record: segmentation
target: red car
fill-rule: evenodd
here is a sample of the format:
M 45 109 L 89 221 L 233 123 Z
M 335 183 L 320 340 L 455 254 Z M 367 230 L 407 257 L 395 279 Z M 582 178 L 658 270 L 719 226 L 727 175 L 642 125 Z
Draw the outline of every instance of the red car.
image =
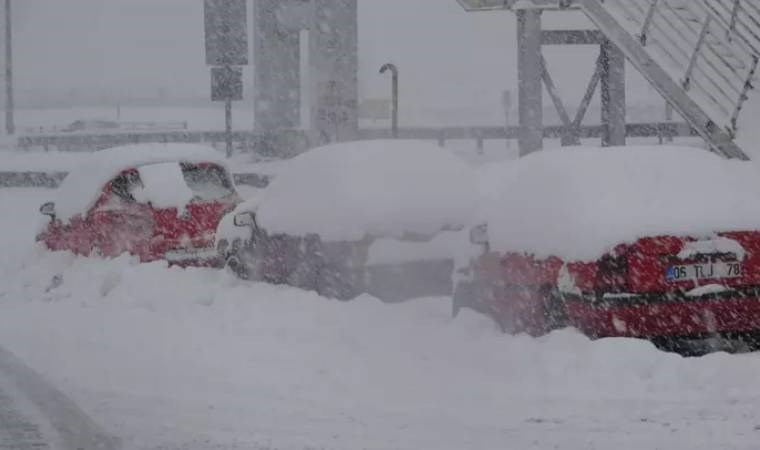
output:
M 471 229 L 471 241 L 484 247 L 482 255 L 458 271 L 454 300 L 454 314 L 465 306 L 490 315 L 505 331 L 538 335 L 569 325 L 594 338 L 609 337 L 647 338 L 666 347 L 678 349 L 683 343 L 713 341 L 757 344 L 760 327 L 760 172 L 753 163 L 723 160 L 700 149 L 667 147 L 620 149 L 579 149 L 539 152 L 516 161 L 500 174 L 504 182 L 492 192 L 483 209 L 487 224 Z
M 215 265 L 219 262 L 213 246 L 215 230 L 222 216 L 234 208 L 240 201 L 229 174 L 214 150 L 199 146 L 180 144 L 152 144 L 121 147 L 97 152 L 86 165 L 70 173 L 59 188 L 57 201 L 42 205 L 40 212 L 50 217 L 50 221 L 38 237 L 51 251 L 67 250 L 83 256 L 95 255 L 114 257 L 124 253 L 136 255 L 144 262 L 164 259 L 178 265 Z

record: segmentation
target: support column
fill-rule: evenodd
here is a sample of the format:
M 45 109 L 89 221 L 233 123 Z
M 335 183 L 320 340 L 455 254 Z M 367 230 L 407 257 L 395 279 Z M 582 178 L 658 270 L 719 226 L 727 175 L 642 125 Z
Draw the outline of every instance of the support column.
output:
M 519 152 L 521 156 L 543 149 L 543 126 L 542 75 L 543 69 L 541 49 L 542 41 L 541 10 L 517 10 L 518 66 L 518 84 L 519 88 L 518 103 L 520 132 L 519 141 Z
M 358 9 L 357 0 L 312 0 L 315 5 L 315 22 L 310 33 L 310 68 L 311 123 L 313 138 L 318 143 L 348 141 L 356 139 L 358 131 Z
M 300 0 L 255 0 L 253 4 L 254 50 L 254 113 L 255 129 L 261 131 L 270 131 L 300 128 L 300 29 L 288 27 L 286 23 L 281 23 L 280 18 L 290 9 L 299 6 Z
M 12 58 L 13 54 L 12 33 L 12 23 L 11 0 L 5 0 L 5 76 L 6 98 L 5 110 L 6 122 L 6 131 L 9 136 L 15 133 L 14 110 L 13 72 L 13 65 Z
M 626 145 L 626 104 L 625 81 L 625 56 L 610 40 L 605 40 L 601 46 L 600 62 L 601 80 L 601 120 L 603 129 L 602 146 Z

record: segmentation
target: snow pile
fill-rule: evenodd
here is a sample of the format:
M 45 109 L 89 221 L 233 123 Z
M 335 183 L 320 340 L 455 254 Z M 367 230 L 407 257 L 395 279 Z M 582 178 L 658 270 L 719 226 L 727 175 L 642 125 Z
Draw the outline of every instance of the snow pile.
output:
M 151 203 L 154 207 L 163 209 L 170 208 L 176 208 L 179 214 L 193 198 L 194 194 L 187 185 L 180 165 L 176 162 L 166 162 L 168 163 L 151 164 L 140 166 L 138 170 L 144 188 L 133 191 L 133 195 L 138 202 Z
M 731 356 L 720 354 L 690 360 L 657 351 L 647 342 L 619 338 L 593 342 L 569 329 L 539 339 L 501 334 L 486 317 L 467 311 L 451 321 L 449 299 L 427 299 L 389 306 L 367 296 L 348 303 L 332 301 L 293 288 L 239 282 L 221 270 L 167 268 L 164 263 L 138 264 L 127 256 L 114 260 L 83 259 L 57 253 L 27 256 L 0 286 L 0 341 L 58 386 L 106 429 L 124 440 L 125 448 L 215 448 L 346 449 L 365 448 L 424 449 L 502 448 L 505 441 L 515 448 L 583 448 L 755 448 L 760 389 L 756 382 L 760 361 L 757 355 Z M 59 273 L 61 282 L 50 283 Z
M 426 241 L 405 241 L 393 238 L 384 238 L 376 240 L 370 245 L 367 264 L 372 265 L 398 264 L 417 261 L 425 261 L 446 260 L 466 253 L 468 257 L 474 257 L 478 255 L 479 248 L 470 244 L 469 239 L 469 230 L 455 232 L 443 232 Z
M 632 242 L 641 237 L 663 235 L 692 236 L 696 238 L 711 237 L 715 232 L 760 229 L 760 171 L 754 163 L 726 160 L 700 149 L 658 146 L 654 147 L 597 148 L 574 148 L 534 153 L 515 162 L 499 165 L 488 170 L 482 186 L 486 193 L 480 217 L 489 224 L 489 237 L 493 250 L 533 253 L 540 257 L 555 255 L 568 260 L 594 260 L 620 243 Z
M 366 235 L 402 237 L 406 234 L 432 235 L 443 229 L 460 227 L 467 223 L 474 211 L 475 191 L 472 170 L 448 151 L 432 144 L 416 141 L 365 141 L 338 144 L 315 149 L 298 156 L 285 165 L 272 183 L 256 202 L 259 225 L 272 232 L 300 235 L 317 232 L 326 241 L 358 240 Z
M 64 252 L 48 253 L 34 246 L 29 222 L 39 215 L 35 208 L 47 191 L 27 189 L 0 190 L 0 208 L 14 212 L 0 217 L 0 342 L 72 399 L 109 432 L 123 439 L 125 449 L 308 449 L 351 450 L 359 448 L 432 449 L 560 448 L 569 450 L 594 448 L 757 449 L 760 355 L 715 354 L 692 360 L 660 352 L 647 342 L 625 339 L 592 341 L 569 329 L 537 339 L 501 334 L 487 317 L 464 310 L 455 321 L 450 318 L 450 299 L 440 297 L 387 306 L 367 295 L 351 302 L 332 301 L 293 288 L 241 282 L 222 270 L 167 268 L 164 262 L 141 264 L 127 256 L 112 260 L 78 258 Z
M 724 237 L 715 237 L 710 239 L 704 240 L 686 242 L 677 256 L 680 259 L 688 259 L 700 254 L 732 254 L 740 261 L 745 259 L 746 255 L 746 251 L 738 241 Z
M 58 189 L 56 199 L 56 212 L 59 219 L 66 221 L 78 214 L 84 214 L 91 208 L 105 184 L 124 169 L 133 168 L 144 165 L 175 161 L 190 162 L 213 162 L 225 167 L 224 159 L 212 148 L 198 145 L 186 144 L 141 144 L 118 147 L 93 153 L 82 165 L 71 171 Z

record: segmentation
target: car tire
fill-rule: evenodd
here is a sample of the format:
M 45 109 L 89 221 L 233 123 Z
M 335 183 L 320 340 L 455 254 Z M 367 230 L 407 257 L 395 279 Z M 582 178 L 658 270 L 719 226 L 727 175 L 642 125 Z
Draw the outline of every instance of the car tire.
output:
M 546 285 L 540 289 L 539 293 L 543 301 L 544 316 L 546 332 L 549 332 L 567 327 L 569 322 L 564 300 L 563 296 L 555 286 Z
M 239 278 L 245 280 L 253 281 L 256 280 L 256 274 L 252 263 L 254 259 L 252 253 L 240 239 L 235 239 L 230 247 L 226 252 L 224 259 L 225 267 Z
M 353 276 L 340 269 L 330 264 L 325 264 L 320 267 L 318 275 L 317 286 L 316 290 L 318 294 L 324 297 L 345 301 L 352 300 L 361 294 L 361 289 L 357 287 Z
M 471 307 L 475 299 L 475 284 L 472 282 L 465 282 L 463 281 L 456 284 L 452 297 L 452 318 L 456 318 L 462 308 Z
M 454 289 L 454 294 L 452 298 L 452 317 L 456 317 L 463 308 L 468 308 L 489 317 L 498 327 L 502 333 L 507 333 L 509 328 L 503 317 L 487 296 L 494 295 L 495 286 L 487 283 L 468 281 L 470 282 L 458 282 Z
M 302 263 L 311 265 L 302 271 L 310 281 L 309 288 L 317 292 L 320 296 L 345 301 L 355 298 L 364 291 L 358 282 L 356 273 L 342 261 L 338 262 L 330 258 L 325 250 L 324 245 L 317 235 L 309 236 L 305 254 L 302 259 Z

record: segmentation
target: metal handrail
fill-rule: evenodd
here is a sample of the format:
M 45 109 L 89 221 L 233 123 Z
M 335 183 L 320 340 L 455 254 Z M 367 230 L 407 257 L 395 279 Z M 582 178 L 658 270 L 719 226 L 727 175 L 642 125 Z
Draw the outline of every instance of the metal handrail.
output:
M 739 0 L 705 0 L 678 2 L 671 0 L 650 0 L 646 2 L 618 0 L 615 5 L 640 27 L 641 33 L 638 37 L 643 46 L 655 46 L 663 57 L 671 61 L 667 65 L 684 68 L 684 72 L 681 82 L 684 90 L 698 90 L 701 96 L 714 103 L 713 109 L 725 115 L 730 133 L 735 133 L 737 116 L 745 100 L 757 67 L 757 49 L 760 44 L 760 23 L 748 8 L 760 14 L 760 8 L 757 4 Z
M 711 16 L 717 23 L 721 25 L 722 36 L 717 34 L 715 37 L 722 40 L 725 35 L 727 39 L 730 35 L 735 35 L 741 38 L 737 41 L 733 39 L 724 43 L 727 45 L 734 45 L 738 42 L 744 52 L 751 54 L 760 55 L 760 51 L 757 46 L 752 43 L 744 34 L 739 32 L 737 27 L 731 28 L 731 23 L 727 22 L 715 5 L 721 3 L 702 0 L 698 2 L 694 2 L 693 5 L 700 8 L 703 12 Z M 754 34 L 749 26 L 748 28 L 750 33 Z M 737 17 L 737 23 L 739 18 Z
M 683 59 L 689 61 L 688 65 L 692 68 L 687 70 L 687 74 L 682 81 L 684 84 L 689 85 L 696 80 L 694 70 L 701 72 L 713 85 L 717 89 L 723 94 L 726 102 L 732 102 L 732 96 L 726 93 L 723 86 L 719 85 L 701 66 L 696 65 L 695 54 L 688 55 L 686 51 L 680 45 L 657 21 L 653 21 L 653 26 L 675 47 L 682 53 Z M 681 20 L 686 28 L 694 34 L 698 40 L 700 31 L 693 29 L 689 21 L 683 19 L 673 7 L 666 1 L 660 2 L 665 5 L 671 14 Z M 733 87 L 734 83 L 725 76 L 709 59 L 704 59 L 708 64 L 724 81 L 728 85 Z M 684 34 L 682 27 L 673 27 L 680 38 L 685 42 L 689 42 L 690 38 Z M 723 105 L 721 101 L 708 92 L 711 99 L 720 104 L 721 109 L 727 114 L 729 114 L 729 108 Z M 670 51 L 664 46 L 660 46 L 662 51 L 668 54 L 674 62 L 679 62 Z M 718 57 L 722 59 L 717 51 L 716 52 L 709 43 L 707 45 Z M 735 94 L 738 95 L 740 91 L 736 90 Z M 723 62 L 728 65 L 727 60 Z M 701 83 L 696 83 L 702 87 Z
M 760 6 L 755 5 L 748 1 L 732 0 L 702 0 L 702 7 L 711 9 L 724 23 L 728 30 L 727 37 L 731 40 L 736 33 L 752 50 L 756 54 L 760 55 L 760 35 L 753 31 L 753 27 L 760 30 L 760 20 L 752 14 L 746 7 L 752 8 L 757 16 L 760 16 Z M 739 25 L 743 27 L 745 32 L 749 34 L 754 39 L 754 43 L 741 32 Z M 721 7 L 723 12 L 719 11 L 716 5 Z M 753 23 L 751 24 L 746 23 L 747 19 Z M 729 19 L 727 21 L 724 15 L 728 15 Z
M 752 59 L 740 49 L 739 42 L 730 47 L 719 44 L 721 36 L 714 36 L 721 24 L 712 24 L 709 29 L 699 28 L 703 32 L 702 44 L 698 46 L 699 36 L 694 34 L 695 23 L 706 20 L 708 16 L 691 5 L 701 0 L 659 0 L 653 5 L 654 0 L 577 0 L 582 9 L 607 38 L 613 42 L 642 74 L 695 129 L 710 145 L 715 151 L 729 158 L 749 159 L 734 141 L 735 122 L 733 112 L 740 108 L 747 93 L 736 89 L 739 85 L 748 86 L 735 74 L 743 72 L 731 53 L 748 62 Z M 692 89 L 688 92 L 682 83 L 684 72 L 692 76 Z M 652 36 L 651 50 L 648 43 L 649 39 L 638 34 L 639 29 Z M 747 75 L 753 74 L 754 63 L 748 63 Z M 717 55 L 726 56 L 721 59 Z

